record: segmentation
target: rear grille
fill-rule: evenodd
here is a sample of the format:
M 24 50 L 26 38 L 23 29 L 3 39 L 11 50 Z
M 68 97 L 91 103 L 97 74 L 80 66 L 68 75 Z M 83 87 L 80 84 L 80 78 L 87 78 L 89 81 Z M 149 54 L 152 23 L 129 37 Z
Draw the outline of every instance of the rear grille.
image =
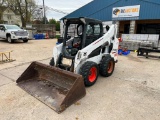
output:
M 14 33 L 16 34 L 14 35 L 19 36 L 27 36 L 28 35 L 27 31 L 18 31 Z

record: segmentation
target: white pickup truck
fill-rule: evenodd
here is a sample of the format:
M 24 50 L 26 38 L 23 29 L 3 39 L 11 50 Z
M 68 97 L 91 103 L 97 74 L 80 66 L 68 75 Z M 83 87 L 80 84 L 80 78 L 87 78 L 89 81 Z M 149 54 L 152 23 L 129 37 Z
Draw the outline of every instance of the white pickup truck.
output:
M 12 25 L 0 24 L 0 38 L 2 38 L 6 40 L 10 43 L 12 43 L 16 40 L 23 40 L 23 42 L 28 42 L 29 35 L 27 31 L 22 29 L 19 27 L 15 25 Z

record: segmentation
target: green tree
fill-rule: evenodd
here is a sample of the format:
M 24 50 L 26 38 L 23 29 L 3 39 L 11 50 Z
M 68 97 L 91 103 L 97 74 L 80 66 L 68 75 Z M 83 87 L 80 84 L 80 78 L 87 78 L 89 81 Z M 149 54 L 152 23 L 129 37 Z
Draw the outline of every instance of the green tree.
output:
M 49 24 L 56 24 L 56 20 L 52 18 L 52 19 L 49 20 Z
M 56 23 L 56 31 L 60 31 L 60 22 L 58 20 Z
M 49 20 L 49 24 L 54 24 L 56 27 L 56 31 L 60 31 L 60 22 L 55 20 L 55 18 L 54 20 L 53 18 Z
M 46 20 L 46 24 L 48 24 L 49 23 L 47 17 L 43 17 L 42 22 L 44 25 L 45 23 L 45 18 Z

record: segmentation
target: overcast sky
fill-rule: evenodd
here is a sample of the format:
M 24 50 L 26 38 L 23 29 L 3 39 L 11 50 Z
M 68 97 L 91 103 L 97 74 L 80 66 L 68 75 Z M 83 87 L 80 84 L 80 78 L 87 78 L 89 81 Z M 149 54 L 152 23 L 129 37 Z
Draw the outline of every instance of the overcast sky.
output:
M 46 6 L 51 7 L 51 8 L 66 12 L 66 13 L 70 13 L 75 10 L 79 8 L 92 1 L 93 0 L 44 0 Z M 61 13 L 60 13 L 52 11 L 53 10 L 48 10 L 46 13 L 47 18 L 49 19 L 53 18 L 57 20 L 58 20 L 64 16 L 66 15 Z M 36 0 L 36 1 L 38 5 L 42 5 L 43 4 L 43 0 Z

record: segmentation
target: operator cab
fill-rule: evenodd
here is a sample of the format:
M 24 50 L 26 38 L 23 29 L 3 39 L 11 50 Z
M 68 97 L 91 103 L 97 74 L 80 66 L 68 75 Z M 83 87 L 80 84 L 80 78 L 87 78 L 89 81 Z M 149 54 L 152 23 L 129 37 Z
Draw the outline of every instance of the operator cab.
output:
M 70 59 L 74 59 L 78 51 L 84 48 L 99 38 L 103 36 L 103 29 L 102 22 L 100 21 L 87 18 L 68 18 L 70 19 L 65 19 L 63 20 L 65 25 L 65 29 L 63 45 L 63 53 L 62 51 L 63 57 Z M 69 38 L 70 37 L 69 41 L 67 38 Z

